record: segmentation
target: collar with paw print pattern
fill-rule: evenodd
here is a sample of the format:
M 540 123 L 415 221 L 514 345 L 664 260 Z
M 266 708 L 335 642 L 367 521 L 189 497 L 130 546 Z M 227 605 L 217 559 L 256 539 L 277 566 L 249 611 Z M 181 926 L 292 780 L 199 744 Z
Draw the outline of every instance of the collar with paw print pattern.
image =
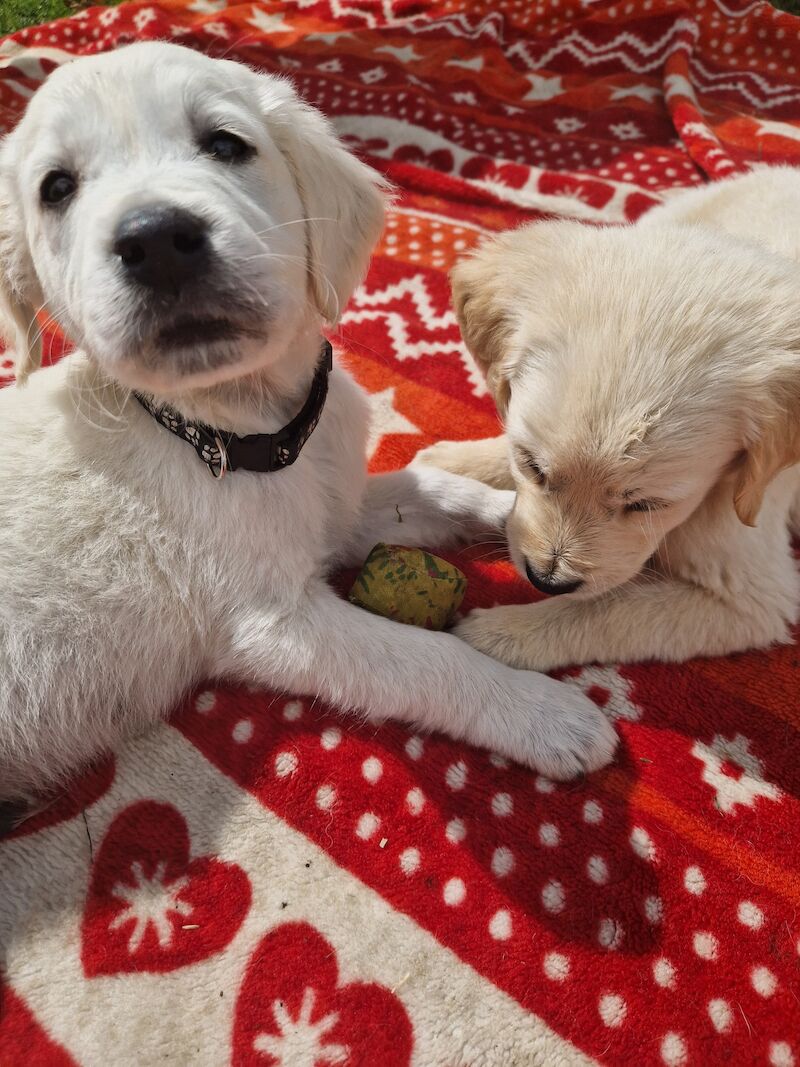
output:
M 299 413 L 285 426 L 273 434 L 256 434 L 241 436 L 186 419 L 174 409 L 138 393 L 133 393 L 139 402 L 159 424 L 192 446 L 215 478 L 220 478 L 229 471 L 244 470 L 265 473 L 280 471 L 294 463 L 320 419 L 328 392 L 328 377 L 334 364 L 331 343 L 324 339 L 319 361 L 308 396 Z

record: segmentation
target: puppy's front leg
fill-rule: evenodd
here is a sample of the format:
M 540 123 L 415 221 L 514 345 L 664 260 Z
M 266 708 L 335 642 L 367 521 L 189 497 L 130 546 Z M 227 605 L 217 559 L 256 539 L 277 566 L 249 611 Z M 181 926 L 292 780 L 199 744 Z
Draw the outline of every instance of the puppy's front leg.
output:
M 445 548 L 455 544 L 492 537 L 499 541 L 515 499 L 515 493 L 493 489 L 475 480 L 430 468 L 412 466 L 402 471 L 369 477 L 358 529 L 346 549 L 343 563 L 360 564 L 375 544 L 381 541 L 413 547 Z
M 454 632 L 471 646 L 517 668 L 545 670 L 597 661 L 604 662 L 656 660 L 679 662 L 697 656 L 714 656 L 765 646 L 788 638 L 788 627 L 773 611 L 760 610 L 757 603 L 726 599 L 699 586 L 667 579 L 646 584 L 635 581 L 595 600 L 574 600 L 562 597 L 533 605 L 522 605 L 475 610 L 456 626 Z
M 514 489 L 514 482 L 510 469 L 507 440 L 505 436 L 474 441 L 444 441 L 435 443 L 417 454 L 412 465 L 432 466 L 480 481 L 499 489 Z
M 216 674 L 285 690 L 316 694 L 340 709 L 361 712 L 376 722 L 395 717 L 422 729 L 440 730 L 458 739 L 495 750 L 548 776 L 562 780 L 605 765 L 612 757 L 616 742 L 614 731 L 597 707 L 580 692 L 544 676 L 512 670 L 478 653 L 451 635 L 420 630 L 372 615 L 336 597 L 332 590 L 320 583 L 312 587 L 289 615 L 257 608 L 241 610 L 218 660 Z

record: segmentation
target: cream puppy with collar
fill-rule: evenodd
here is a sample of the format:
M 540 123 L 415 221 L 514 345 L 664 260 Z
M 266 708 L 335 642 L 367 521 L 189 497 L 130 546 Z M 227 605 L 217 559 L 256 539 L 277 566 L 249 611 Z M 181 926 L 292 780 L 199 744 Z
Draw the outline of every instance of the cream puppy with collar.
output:
M 188 689 L 206 677 L 306 693 L 379 721 L 392 717 L 500 751 L 550 776 L 566 779 L 611 759 L 616 735 L 595 706 L 574 687 L 498 664 L 450 635 L 425 632 L 370 615 L 337 597 L 325 581 L 333 567 L 360 562 L 379 539 L 435 546 L 503 528 L 514 496 L 442 472 L 413 470 L 368 479 L 365 460 L 367 419 L 365 397 L 342 367 L 333 368 L 324 405 L 295 437 L 296 461 L 272 473 L 222 469 L 232 436 L 277 433 L 325 391 L 321 327 L 335 321 L 364 272 L 383 223 L 385 190 L 378 176 L 345 151 L 321 115 L 300 102 L 288 82 L 171 45 L 151 42 L 68 64 L 51 75 L 0 150 L 0 278 L 6 327 L 18 356 L 18 387 L 0 391 L 0 799 L 11 803 L 52 788 L 88 760 L 163 717 Z M 78 350 L 51 369 L 40 370 L 35 311 L 45 310 L 75 342 Z M 215 428 L 206 446 L 190 447 L 201 425 Z
M 569 222 L 536 223 L 488 242 L 453 271 L 454 300 L 466 343 L 483 367 L 505 424 L 506 436 L 486 441 L 439 443 L 420 455 L 419 461 L 517 491 L 507 530 L 511 554 L 518 568 L 549 599 L 539 604 L 474 611 L 455 630 L 465 641 L 513 666 L 546 670 L 594 661 L 671 660 L 730 653 L 789 640 L 800 611 L 800 576 L 791 552 L 790 535 L 800 531 L 800 170 L 776 167 L 679 195 L 631 227 L 596 229 Z

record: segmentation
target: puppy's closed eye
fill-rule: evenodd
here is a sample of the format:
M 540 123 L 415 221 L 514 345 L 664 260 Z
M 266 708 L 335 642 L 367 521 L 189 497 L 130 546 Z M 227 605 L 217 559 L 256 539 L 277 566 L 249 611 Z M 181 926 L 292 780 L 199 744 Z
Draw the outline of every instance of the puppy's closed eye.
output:
M 668 502 L 663 500 L 651 499 L 642 499 L 628 502 L 622 507 L 626 514 L 651 512 L 664 509 L 668 506 Z
M 522 449 L 517 449 L 516 455 L 519 467 L 525 472 L 530 475 L 536 484 L 543 485 L 547 482 L 547 477 L 539 464 L 533 456 L 528 452 Z

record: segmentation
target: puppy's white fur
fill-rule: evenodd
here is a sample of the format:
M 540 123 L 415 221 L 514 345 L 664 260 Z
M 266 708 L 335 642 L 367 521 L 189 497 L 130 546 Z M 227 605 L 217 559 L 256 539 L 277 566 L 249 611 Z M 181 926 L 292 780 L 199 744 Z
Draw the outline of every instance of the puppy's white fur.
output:
M 84 762 L 163 716 L 188 688 L 205 678 L 222 678 L 311 694 L 379 721 L 391 716 L 496 749 L 549 775 L 565 778 L 609 761 L 615 734 L 594 705 L 573 687 L 498 664 L 449 635 L 428 633 L 367 614 L 335 596 L 324 579 L 333 566 L 360 562 L 377 540 L 439 545 L 503 526 L 514 497 L 438 471 L 405 472 L 368 479 L 365 470 L 366 406 L 361 392 L 340 365 L 334 370 L 322 419 L 294 466 L 273 476 L 240 471 L 215 481 L 190 447 L 158 425 L 129 394 L 128 385 L 170 401 L 186 415 L 239 433 L 274 432 L 300 408 L 318 359 L 322 321 L 334 321 L 364 271 L 384 218 L 380 179 L 345 151 L 320 115 L 301 103 L 286 82 L 166 44 L 143 44 L 62 67 L 39 91 L 0 155 L 0 269 L 7 323 L 16 343 L 22 379 L 37 367 L 34 310 L 44 307 L 80 345 L 79 352 L 0 395 L 0 800 L 51 787 Z M 158 323 L 171 309 L 148 304 L 126 278 L 112 251 L 115 221 L 133 206 L 154 202 L 189 208 L 209 221 L 217 268 L 201 289 L 202 307 L 218 307 L 248 329 L 239 338 L 174 350 L 158 341 Z M 257 148 L 257 156 L 243 165 L 220 163 L 197 148 L 205 132 L 231 129 Z M 40 181 L 55 167 L 75 173 L 79 185 L 68 203 L 54 209 L 38 202 Z
M 578 590 L 538 604 L 473 612 L 456 631 L 468 642 L 512 665 L 543 669 L 593 661 L 664 659 L 723 654 L 787 641 L 800 609 L 800 579 L 790 551 L 790 528 L 799 529 L 800 511 L 800 170 L 777 167 L 686 193 L 627 229 L 593 229 L 565 222 L 535 224 L 489 242 L 453 272 L 454 297 L 466 342 L 483 366 L 506 424 L 506 438 L 434 445 L 419 460 L 518 492 L 508 531 L 512 556 L 523 575 L 527 568 Z

